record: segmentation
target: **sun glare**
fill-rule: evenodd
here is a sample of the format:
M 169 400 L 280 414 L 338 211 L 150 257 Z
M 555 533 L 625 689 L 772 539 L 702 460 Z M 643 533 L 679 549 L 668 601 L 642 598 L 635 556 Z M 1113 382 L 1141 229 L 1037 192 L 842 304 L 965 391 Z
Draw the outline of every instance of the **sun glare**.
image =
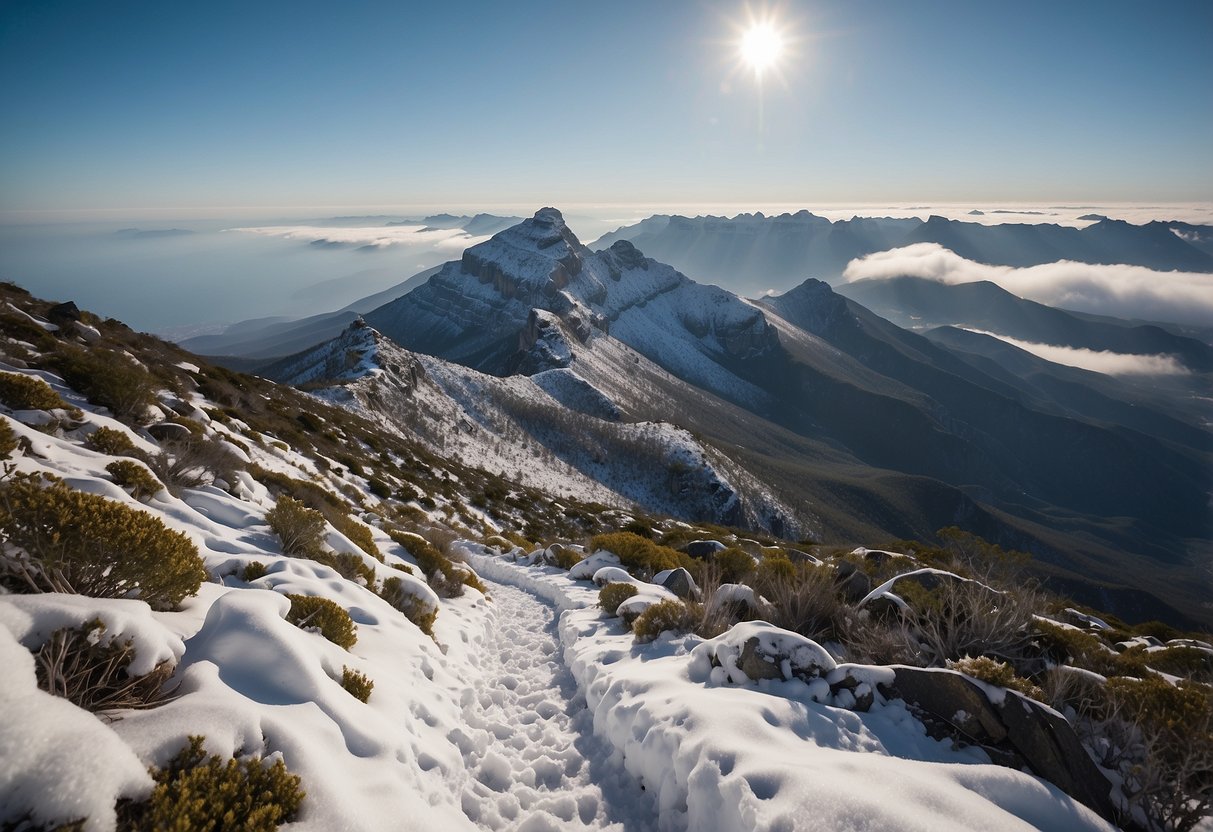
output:
M 741 59 L 759 75 L 775 64 L 783 50 L 783 38 L 770 22 L 755 22 L 743 35 L 740 45 Z

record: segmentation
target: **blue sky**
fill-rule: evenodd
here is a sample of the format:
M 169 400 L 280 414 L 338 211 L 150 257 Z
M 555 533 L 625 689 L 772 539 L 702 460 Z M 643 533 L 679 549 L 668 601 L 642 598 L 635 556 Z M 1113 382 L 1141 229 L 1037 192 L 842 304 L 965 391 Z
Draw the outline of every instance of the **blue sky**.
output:
M 750 5 L 692 0 L 584 2 L 339 3 L 3 2 L 0 14 L 0 209 L 9 216 L 80 209 L 149 210 L 189 207 L 566 204 L 612 203 L 1118 200 L 1195 201 L 1213 197 L 1213 2 L 913 2 L 861 0 Z M 779 69 L 759 84 L 736 64 L 737 27 L 750 14 L 771 14 L 792 43 Z

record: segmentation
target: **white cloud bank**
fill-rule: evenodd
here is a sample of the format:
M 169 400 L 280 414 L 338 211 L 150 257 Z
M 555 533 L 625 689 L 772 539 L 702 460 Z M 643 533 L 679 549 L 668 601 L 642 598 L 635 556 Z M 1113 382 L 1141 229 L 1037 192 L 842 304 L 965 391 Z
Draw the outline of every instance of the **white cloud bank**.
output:
M 997 333 L 965 328 L 969 331 L 995 338 L 1053 363 L 1074 367 L 1112 376 L 1127 375 L 1183 375 L 1189 372 L 1176 357 L 1164 354 L 1128 354 L 1024 341 Z
M 1213 324 L 1213 275 L 1174 271 L 1168 272 L 1130 265 L 1097 265 L 1063 261 L 1023 268 L 989 265 L 969 260 L 935 243 L 918 244 L 876 253 L 851 261 L 843 273 L 844 280 L 914 276 L 951 284 L 984 281 L 995 283 L 1013 294 L 1055 307 L 1110 316 L 1205 325 Z
M 459 251 L 488 239 L 488 236 L 474 237 L 459 229 L 443 229 L 423 230 L 423 225 L 401 226 L 332 227 L 299 225 L 292 226 L 243 227 L 229 230 L 234 231 L 313 243 L 384 248 L 401 245 L 430 247 L 438 249 Z

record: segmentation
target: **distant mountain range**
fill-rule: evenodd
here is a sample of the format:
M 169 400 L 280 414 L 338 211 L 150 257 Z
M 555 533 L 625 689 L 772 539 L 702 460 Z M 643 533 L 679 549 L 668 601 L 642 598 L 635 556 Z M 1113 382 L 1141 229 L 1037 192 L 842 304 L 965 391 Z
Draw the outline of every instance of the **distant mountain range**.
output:
M 335 341 L 262 367 L 260 373 L 353 403 L 387 424 L 448 436 L 525 434 L 548 461 L 532 467 L 540 480 L 558 470 L 618 494 L 636 473 L 620 460 L 652 445 L 638 425 L 677 424 L 690 480 L 630 486 L 648 500 L 679 493 L 702 495 L 670 511 L 832 541 L 902 537 L 928 539 L 942 526 L 960 525 L 999 543 L 1035 553 L 1040 571 L 1079 597 L 1135 615 L 1207 620 L 1208 575 L 1200 562 L 1212 538 L 1207 498 L 1213 484 L 1213 436 L 1198 406 L 1172 409 L 1130 383 L 1046 362 L 999 340 L 951 326 L 1003 332 L 1016 322 L 1018 337 L 1100 349 L 1165 351 L 1182 357 L 1191 387 L 1209 382 L 1209 347 L 1162 330 L 1091 321 L 1017 299 L 989 285 L 855 287 L 892 305 L 901 291 L 931 311 L 927 336 L 905 330 L 813 279 L 761 304 L 694 281 L 622 239 L 597 252 L 580 243 L 557 210 L 545 209 L 445 264 L 414 289 L 368 311 Z M 889 232 L 905 221 L 870 221 Z
M 1029 266 L 1065 260 L 1101 264 L 1131 264 L 1162 270 L 1213 272 L 1213 227 L 1179 223 L 1152 222 L 1141 226 L 1105 217 L 1082 229 L 1045 223 L 984 225 L 932 216 L 928 219 L 867 218 L 833 221 L 803 211 L 775 216 L 740 214 L 735 217 L 657 215 L 607 234 L 593 244 L 595 249 L 604 249 L 621 239 L 630 241 L 651 256 L 705 282 L 716 283 L 745 296 L 785 290 L 811 277 L 834 282 L 854 258 L 920 242 L 934 242 L 969 260 L 996 265 Z

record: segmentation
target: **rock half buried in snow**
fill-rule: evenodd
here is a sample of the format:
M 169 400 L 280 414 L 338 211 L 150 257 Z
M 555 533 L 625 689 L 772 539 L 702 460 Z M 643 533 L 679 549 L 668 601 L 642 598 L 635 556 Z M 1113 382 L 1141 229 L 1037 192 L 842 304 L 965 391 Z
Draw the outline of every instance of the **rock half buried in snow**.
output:
M 1110 820 L 1114 814 L 1109 795 L 1112 786 L 1087 755 L 1069 723 L 1053 709 L 1012 691 L 979 682 L 953 670 L 896 666 L 892 693 L 915 707 L 933 735 L 953 735 L 986 748 L 995 762 L 1015 768 L 1027 765 L 1032 771 Z
M 665 574 L 661 573 L 654 577 L 654 581 L 669 590 L 675 595 L 682 599 L 697 599 L 700 593 L 698 588 L 689 572 L 685 568 L 679 567 Z
M 810 681 L 835 670 L 836 663 L 825 649 L 812 640 L 763 621 L 748 621 L 736 624 L 726 632 L 695 647 L 692 653 L 692 662 L 701 664 L 705 661 L 723 670 L 725 681 L 736 683 L 748 680 L 769 679 L 789 680 L 795 678 Z

